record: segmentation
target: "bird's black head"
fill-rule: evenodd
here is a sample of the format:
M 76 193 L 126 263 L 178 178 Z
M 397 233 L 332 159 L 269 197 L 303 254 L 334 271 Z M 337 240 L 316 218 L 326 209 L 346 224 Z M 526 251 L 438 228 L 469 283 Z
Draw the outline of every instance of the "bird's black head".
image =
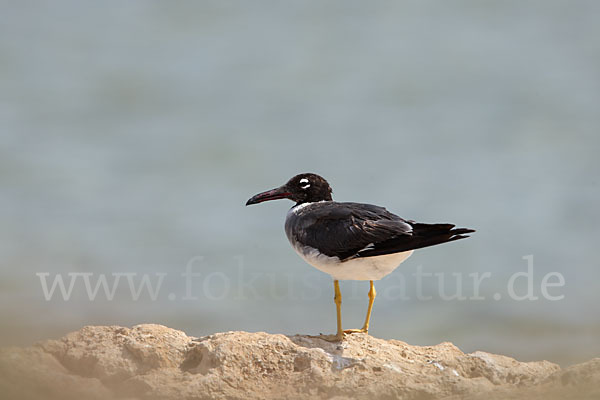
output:
M 309 202 L 328 201 L 332 201 L 332 190 L 327 181 L 320 176 L 312 173 L 304 173 L 295 176 L 282 186 L 278 188 L 257 194 L 248 200 L 246 205 L 257 204 L 266 201 L 278 199 L 287 198 L 299 204 Z

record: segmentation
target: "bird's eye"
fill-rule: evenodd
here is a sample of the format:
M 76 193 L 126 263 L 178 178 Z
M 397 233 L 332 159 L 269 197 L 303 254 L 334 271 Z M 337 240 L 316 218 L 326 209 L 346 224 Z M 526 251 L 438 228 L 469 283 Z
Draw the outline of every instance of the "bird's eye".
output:
M 301 178 L 299 182 L 300 186 L 302 189 L 306 189 L 310 187 L 311 186 L 309 180 L 306 178 Z

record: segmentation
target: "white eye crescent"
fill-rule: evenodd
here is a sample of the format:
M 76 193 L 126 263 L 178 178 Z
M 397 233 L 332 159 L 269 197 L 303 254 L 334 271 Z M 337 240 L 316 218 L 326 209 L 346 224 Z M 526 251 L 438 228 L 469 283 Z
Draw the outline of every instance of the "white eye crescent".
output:
M 302 189 L 306 189 L 310 187 L 311 186 L 308 179 L 307 178 L 303 178 L 298 182 L 302 185 L 300 186 Z

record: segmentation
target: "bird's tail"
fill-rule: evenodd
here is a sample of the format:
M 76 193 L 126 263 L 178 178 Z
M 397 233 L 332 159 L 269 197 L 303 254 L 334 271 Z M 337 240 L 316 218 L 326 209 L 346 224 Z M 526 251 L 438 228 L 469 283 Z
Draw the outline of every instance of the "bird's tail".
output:
M 455 228 L 455 225 L 451 224 L 436 224 L 415 223 L 411 224 L 413 228 L 414 246 L 415 249 L 436 245 L 469 237 L 469 234 L 475 232 L 475 230 L 467 228 Z
M 431 224 L 417 223 L 413 221 L 407 221 L 413 228 L 411 235 L 402 235 L 377 244 L 374 248 L 359 252 L 358 256 L 362 257 L 366 257 L 383 255 L 418 249 L 470 237 L 468 234 L 475 232 L 475 230 L 466 228 L 457 228 L 452 224 Z

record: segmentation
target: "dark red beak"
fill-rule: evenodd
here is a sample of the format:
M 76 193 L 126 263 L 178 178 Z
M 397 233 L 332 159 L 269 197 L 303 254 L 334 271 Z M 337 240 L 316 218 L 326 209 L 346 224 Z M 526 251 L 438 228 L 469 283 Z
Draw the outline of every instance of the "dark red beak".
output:
M 246 206 L 272 200 L 287 198 L 289 198 L 293 195 L 283 186 L 278 188 L 263 192 L 256 195 L 252 197 L 247 201 Z

